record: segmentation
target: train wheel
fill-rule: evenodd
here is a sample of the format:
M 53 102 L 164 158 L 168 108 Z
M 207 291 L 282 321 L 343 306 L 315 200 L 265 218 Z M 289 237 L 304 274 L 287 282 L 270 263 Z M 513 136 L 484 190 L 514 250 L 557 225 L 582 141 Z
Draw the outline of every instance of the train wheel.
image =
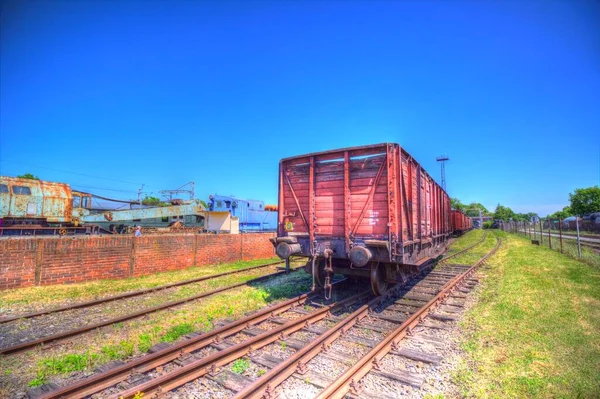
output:
M 386 280 L 386 270 L 385 265 L 377 262 L 373 262 L 371 266 L 370 280 L 373 293 L 378 296 L 385 294 L 388 288 L 388 284 Z

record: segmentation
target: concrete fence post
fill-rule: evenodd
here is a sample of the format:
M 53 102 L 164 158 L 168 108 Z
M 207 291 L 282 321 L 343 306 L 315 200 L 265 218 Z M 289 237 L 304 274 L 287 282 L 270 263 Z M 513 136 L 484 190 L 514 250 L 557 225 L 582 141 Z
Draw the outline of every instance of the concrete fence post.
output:
M 562 231 L 562 221 L 559 217 L 559 222 L 558 220 L 559 226 L 559 232 L 560 248 L 560 252 L 563 253 L 563 248 Z
M 578 254 L 578 258 L 581 259 L 581 246 L 580 241 L 579 222 L 579 218 L 580 217 L 576 216 L 576 224 L 577 238 Z

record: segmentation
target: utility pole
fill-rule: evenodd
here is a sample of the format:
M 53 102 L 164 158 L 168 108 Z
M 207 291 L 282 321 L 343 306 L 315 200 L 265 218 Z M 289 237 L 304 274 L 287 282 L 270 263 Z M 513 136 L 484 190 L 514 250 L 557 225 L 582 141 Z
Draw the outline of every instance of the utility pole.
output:
M 445 155 L 436 158 L 436 161 L 441 162 L 441 184 L 444 191 L 447 191 L 446 187 L 445 170 L 445 161 L 447 161 L 451 158 Z
M 141 208 L 142 205 L 142 202 L 141 197 L 142 191 L 144 187 L 144 184 L 142 184 L 142 185 L 138 191 L 138 202 Z

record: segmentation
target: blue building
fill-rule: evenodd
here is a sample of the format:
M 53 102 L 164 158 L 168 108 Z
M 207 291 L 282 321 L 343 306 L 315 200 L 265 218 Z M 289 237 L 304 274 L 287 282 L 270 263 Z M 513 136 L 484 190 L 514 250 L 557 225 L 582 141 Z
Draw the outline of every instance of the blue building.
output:
M 238 217 L 239 221 L 239 229 L 244 232 L 253 231 L 276 231 L 277 227 L 277 211 L 265 210 L 265 205 L 263 201 L 257 200 L 249 200 L 241 199 L 230 196 L 216 195 L 209 195 L 209 201 L 208 205 L 210 211 L 229 211 L 233 217 Z

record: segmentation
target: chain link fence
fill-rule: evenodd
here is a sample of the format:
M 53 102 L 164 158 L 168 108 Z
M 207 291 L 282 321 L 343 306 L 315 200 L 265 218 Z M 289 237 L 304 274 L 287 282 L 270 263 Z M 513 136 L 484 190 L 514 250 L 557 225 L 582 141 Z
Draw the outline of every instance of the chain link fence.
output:
M 501 230 L 527 237 L 531 240 L 532 244 L 544 246 L 570 256 L 600 267 L 600 224 L 588 221 L 572 221 L 568 222 L 558 219 L 547 219 L 536 222 L 500 222 L 499 226 Z

